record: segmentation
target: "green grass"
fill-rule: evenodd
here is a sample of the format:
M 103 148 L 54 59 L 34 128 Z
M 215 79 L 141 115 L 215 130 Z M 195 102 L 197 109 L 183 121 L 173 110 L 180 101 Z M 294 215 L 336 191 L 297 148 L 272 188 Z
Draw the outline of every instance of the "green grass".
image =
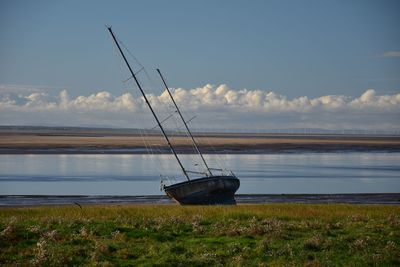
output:
M 103 266 L 271 266 L 400 266 L 400 206 L 274 204 L 270 205 L 253 205 L 197 207 L 166 205 L 86 206 L 81 209 L 75 206 L 20 208 L 0 208 L 0 266 L 70 266 L 74 265 Z

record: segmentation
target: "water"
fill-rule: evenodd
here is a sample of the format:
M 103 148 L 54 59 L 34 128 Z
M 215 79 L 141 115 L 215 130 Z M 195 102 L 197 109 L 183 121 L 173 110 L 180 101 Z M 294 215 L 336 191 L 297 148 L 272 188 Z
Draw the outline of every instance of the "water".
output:
M 344 193 L 400 193 L 400 153 L 304 153 L 306 154 L 206 155 L 207 159 L 213 167 L 220 167 L 217 163 L 223 163 L 224 167 L 232 170 L 242 180 L 238 194 L 317 194 Z M 160 173 L 172 177 L 179 173 L 175 159 L 169 155 L 0 155 L 0 195 L 156 195 L 163 194 L 160 190 Z M 196 169 L 191 160 L 192 155 L 183 155 L 183 159 L 188 169 Z M 183 179 L 181 174 L 177 181 Z

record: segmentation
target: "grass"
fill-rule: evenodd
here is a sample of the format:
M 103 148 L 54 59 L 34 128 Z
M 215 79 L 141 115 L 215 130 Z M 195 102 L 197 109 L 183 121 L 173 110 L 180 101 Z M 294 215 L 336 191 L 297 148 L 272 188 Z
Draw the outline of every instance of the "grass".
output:
M 400 266 L 400 207 L 379 205 L 313 205 L 291 204 L 272 204 L 270 205 L 254 205 L 195 207 L 186 206 L 164 205 L 85 206 L 81 209 L 77 206 L 6 208 L 0 209 L 0 266 L 70 266 L 74 265 L 101 266 L 263 266 Z

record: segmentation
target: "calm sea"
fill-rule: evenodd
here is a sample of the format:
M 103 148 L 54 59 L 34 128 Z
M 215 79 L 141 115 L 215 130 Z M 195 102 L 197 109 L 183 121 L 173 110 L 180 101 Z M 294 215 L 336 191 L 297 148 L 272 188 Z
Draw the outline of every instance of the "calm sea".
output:
M 274 154 L 206 155 L 206 159 L 213 167 L 230 169 L 242 180 L 238 194 L 291 194 L 296 193 L 303 194 L 358 193 L 400 193 L 400 153 L 305 153 L 303 154 Z M 169 155 L 0 155 L 0 195 L 160 195 L 160 181 L 168 176 L 170 181 L 182 181 L 183 178 L 173 157 Z M 182 155 L 186 168 L 192 170 L 201 170 L 201 166 L 196 165 L 194 155 Z

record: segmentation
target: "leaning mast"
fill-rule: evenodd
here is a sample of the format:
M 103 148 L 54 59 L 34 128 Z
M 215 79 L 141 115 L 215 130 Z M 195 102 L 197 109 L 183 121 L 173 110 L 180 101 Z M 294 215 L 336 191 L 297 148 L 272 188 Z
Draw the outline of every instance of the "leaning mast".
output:
M 154 111 L 139 82 L 131 67 L 124 54 L 111 28 L 112 27 L 107 27 L 115 43 L 129 70 L 145 100 L 145 101 L 156 121 L 161 130 L 164 137 L 171 151 L 174 155 L 180 166 L 187 180 L 191 180 L 190 179 L 176 152 L 169 139 L 157 116 Z
M 164 78 L 159 69 L 157 69 L 158 74 L 159 74 L 166 89 L 180 117 L 181 118 L 186 129 L 191 138 L 192 141 L 197 152 L 200 156 L 204 164 L 207 169 L 209 175 L 212 176 L 212 173 L 201 152 L 200 151 L 196 142 L 186 122 L 171 93 L 168 87 Z

